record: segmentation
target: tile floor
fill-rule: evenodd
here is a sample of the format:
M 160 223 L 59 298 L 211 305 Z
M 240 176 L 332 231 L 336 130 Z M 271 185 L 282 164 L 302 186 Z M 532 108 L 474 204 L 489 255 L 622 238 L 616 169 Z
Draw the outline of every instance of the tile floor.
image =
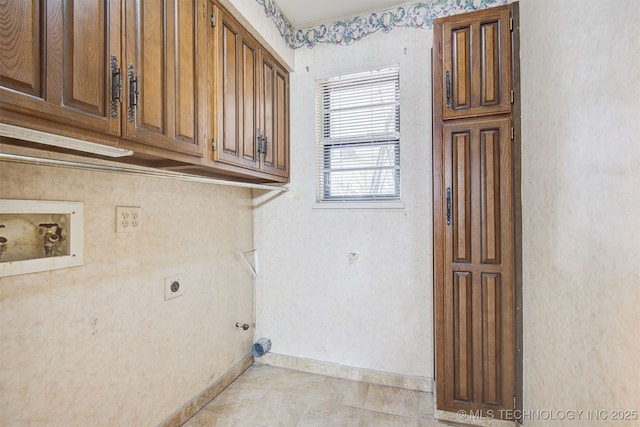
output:
M 259 364 L 254 364 L 203 409 L 185 423 L 182 427 L 255 427 L 259 426 L 272 427 L 318 427 L 322 426 L 333 427 L 390 427 L 400 426 L 423 427 L 448 425 L 433 419 L 433 403 L 432 394 L 311 374 Z

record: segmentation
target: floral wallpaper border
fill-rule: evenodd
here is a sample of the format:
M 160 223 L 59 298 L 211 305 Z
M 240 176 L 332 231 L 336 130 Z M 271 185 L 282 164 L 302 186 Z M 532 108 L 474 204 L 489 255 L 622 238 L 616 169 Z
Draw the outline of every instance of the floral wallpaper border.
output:
M 431 29 L 435 18 L 482 9 L 489 7 L 507 4 L 511 0 L 436 0 L 412 4 L 373 13 L 367 17 L 357 16 L 327 24 L 323 24 L 307 28 L 295 29 L 273 0 L 256 0 L 264 9 L 265 15 L 272 19 L 288 46 L 294 50 L 305 46 L 311 48 L 319 43 L 323 43 L 347 46 L 367 36 L 378 32 L 387 33 L 396 27 L 419 29 Z

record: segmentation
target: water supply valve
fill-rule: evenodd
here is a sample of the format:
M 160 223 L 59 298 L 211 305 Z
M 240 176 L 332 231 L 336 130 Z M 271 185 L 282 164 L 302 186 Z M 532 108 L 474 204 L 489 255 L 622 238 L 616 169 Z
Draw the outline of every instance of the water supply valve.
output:
M 240 328 L 245 331 L 249 329 L 250 325 L 245 323 L 243 324 L 242 324 L 239 322 L 237 322 L 235 326 L 238 328 Z

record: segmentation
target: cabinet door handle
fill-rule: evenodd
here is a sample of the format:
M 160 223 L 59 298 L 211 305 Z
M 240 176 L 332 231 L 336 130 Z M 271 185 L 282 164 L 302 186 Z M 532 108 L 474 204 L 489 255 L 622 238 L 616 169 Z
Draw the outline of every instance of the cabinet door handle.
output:
M 135 122 L 135 110 L 138 105 L 138 97 L 139 93 L 138 86 L 138 79 L 134 72 L 134 68 L 133 64 L 129 64 L 128 67 L 129 91 L 129 101 L 128 120 L 131 124 Z
M 263 148 L 263 138 L 261 130 L 258 128 L 257 130 L 256 128 L 256 133 L 257 149 L 257 153 L 260 154 L 262 153 Z
M 263 152 L 262 150 L 263 155 L 263 159 L 266 159 L 268 148 L 268 137 L 266 136 L 264 136 L 263 142 L 264 140 L 263 147 Z
M 451 188 L 447 186 L 446 193 L 446 224 L 449 225 L 451 224 Z
M 118 61 L 117 56 L 113 55 L 111 57 L 111 117 L 114 118 L 118 117 L 119 103 L 121 102 L 122 86 L 121 70 L 118 66 Z
M 446 98 L 446 107 L 447 109 L 451 109 L 451 79 L 450 72 L 448 69 L 445 74 L 445 78 Z

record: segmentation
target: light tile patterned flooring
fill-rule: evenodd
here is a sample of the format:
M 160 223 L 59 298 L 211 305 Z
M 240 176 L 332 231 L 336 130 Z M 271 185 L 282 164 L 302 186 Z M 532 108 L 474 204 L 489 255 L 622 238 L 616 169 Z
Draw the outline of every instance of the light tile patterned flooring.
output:
M 203 409 L 185 423 L 182 427 L 258 427 L 313 427 L 388 427 L 403 426 L 419 427 L 442 426 L 446 424 L 433 419 L 433 403 L 432 394 L 311 374 L 259 364 L 254 364 Z

